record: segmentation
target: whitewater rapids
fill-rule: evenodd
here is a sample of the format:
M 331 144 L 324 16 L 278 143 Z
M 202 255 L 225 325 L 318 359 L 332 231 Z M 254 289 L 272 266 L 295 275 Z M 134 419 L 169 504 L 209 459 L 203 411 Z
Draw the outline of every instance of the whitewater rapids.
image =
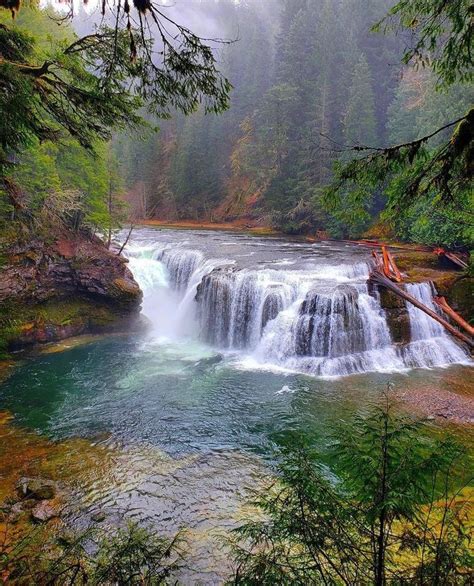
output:
M 138 231 L 127 249 L 131 270 L 144 292 L 144 312 L 153 323 L 153 334 L 157 340 L 200 340 L 216 350 L 231 356 L 238 368 L 257 368 L 305 373 L 313 376 L 334 377 L 367 372 L 399 372 L 414 368 L 442 367 L 456 363 L 468 363 L 469 359 L 464 349 L 446 333 L 439 324 L 414 307 L 408 307 L 411 340 L 406 344 L 394 344 L 386 315 L 376 291 L 370 290 L 367 284 L 371 261 L 368 251 L 333 243 L 312 244 L 290 243 L 277 239 L 261 239 L 225 234 L 194 232 L 183 234 L 176 231 L 156 231 L 144 229 Z M 432 283 L 406 285 L 409 293 L 436 311 L 431 299 L 435 292 Z

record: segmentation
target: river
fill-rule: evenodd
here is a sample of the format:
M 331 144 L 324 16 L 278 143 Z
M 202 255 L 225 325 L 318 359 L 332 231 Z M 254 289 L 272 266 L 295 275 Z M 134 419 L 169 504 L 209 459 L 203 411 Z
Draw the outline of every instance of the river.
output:
M 345 244 L 293 242 L 273 237 L 261 238 L 222 232 L 166 230 L 137 228 L 127 248 L 130 268 L 144 291 L 143 313 L 149 324 L 144 332 L 105 338 L 83 346 L 26 360 L 0 389 L 0 407 L 11 411 L 20 425 L 56 440 L 78 437 L 106 447 L 111 453 L 100 475 L 83 477 L 77 488 L 82 506 L 70 513 L 78 523 L 87 524 L 90 514 L 100 509 L 112 523 L 126 517 L 146 521 L 167 534 L 187 527 L 192 570 L 184 571 L 183 582 L 219 583 L 226 570 L 226 553 L 219 547 L 221 535 L 246 514 L 243 497 L 267 472 L 275 447 L 290 442 L 297 432 L 322 444 L 340 419 L 376 401 L 389 383 L 408 392 L 429 387 L 450 389 L 453 378 L 467 377 L 470 362 L 464 350 L 419 310 L 410 310 L 411 343 L 403 347 L 392 344 L 386 318 L 376 293 L 370 294 L 366 282 L 370 265 L 370 250 Z M 411 285 L 410 292 L 429 304 L 432 292 L 429 284 Z

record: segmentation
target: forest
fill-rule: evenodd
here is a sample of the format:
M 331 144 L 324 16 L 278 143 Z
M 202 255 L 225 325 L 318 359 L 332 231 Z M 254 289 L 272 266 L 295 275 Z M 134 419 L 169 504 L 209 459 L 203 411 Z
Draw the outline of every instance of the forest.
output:
M 362 154 L 353 147 L 384 148 L 417 140 L 467 114 L 473 99 L 473 83 L 463 78 L 441 83 L 435 70 L 402 62 L 410 30 L 372 30 L 388 11 L 392 2 L 373 0 L 368 2 L 320 0 L 269 1 L 191 0 L 179 16 L 184 25 L 194 26 L 200 36 L 210 39 L 219 72 L 231 85 L 230 108 L 213 117 L 205 114 L 206 104 L 197 100 L 191 115 L 177 107 L 144 112 L 146 122 L 132 131 L 115 129 L 111 143 L 96 141 L 94 158 L 79 148 L 73 135 L 57 144 L 29 145 L 27 151 L 18 155 L 12 178 L 26 195 L 40 202 L 49 194 L 61 191 L 88 199 L 84 217 L 94 225 L 119 226 L 125 219 L 194 220 L 225 223 L 243 219 L 244 224 L 267 226 L 289 234 L 322 234 L 334 238 L 370 236 L 387 236 L 404 241 L 466 249 L 472 247 L 472 190 L 466 189 L 450 202 L 430 187 L 422 196 L 395 208 L 406 185 L 402 168 L 388 179 L 361 188 L 348 185 L 334 191 L 339 168 Z M 15 25 L 51 42 L 88 32 L 100 22 L 100 15 L 81 4 L 70 25 L 59 26 L 47 11 L 21 10 Z M 451 125 L 424 144 L 418 155 L 428 159 L 450 138 Z M 9 13 L 2 12 L 3 23 L 8 21 Z M 110 192 L 117 203 L 111 206 Z M 82 173 L 71 173 L 71 166 Z M 121 201 L 128 201 L 127 211 Z
M 204 9 L 213 24 L 202 25 L 205 36 L 218 36 L 234 41 L 217 49 L 221 70 L 233 84 L 230 110 L 217 117 L 207 117 L 199 111 L 189 117 L 179 116 L 159 124 L 161 130 L 138 141 L 123 135 L 114 141 L 114 150 L 123 170 L 125 186 L 136 217 L 181 220 L 231 221 L 241 217 L 291 234 L 325 232 L 332 237 L 358 237 L 367 232 L 425 244 L 469 247 L 472 243 L 472 194 L 467 193 L 455 202 L 440 208 L 436 198 L 424 197 L 394 213 L 390 204 L 404 184 L 399 181 L 377 185 L 362 196 L 350 189 L 345 198 L 329 197 L 326 190 L 334 178 L 334 163 L 346 163 L 353 155 L 351 145 L 381 147 L 413 141 L 452 121 L 468 111 L 473 99 L 473 84 L 457 82 L 440 89 L 436 73 L 424 67 L 412 68 L 401 63 L 408 35 L 370 31 L 391 7 L 391 1 L 368 1 L 297 0 L 284 3 L 223 0 L 219 2 L 197 2 L 196 9 Z M 425 146 L 432 152 L 450 136 L 448 128 Z

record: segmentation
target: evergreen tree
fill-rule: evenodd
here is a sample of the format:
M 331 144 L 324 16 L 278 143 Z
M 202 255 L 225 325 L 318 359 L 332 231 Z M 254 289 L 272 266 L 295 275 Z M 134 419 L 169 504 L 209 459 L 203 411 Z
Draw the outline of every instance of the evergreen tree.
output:
M 255 515 L 235 531 L 237 537 L 233 542 L 235 561 L 234 584 L 250 585 L 297 584 L 373 584 L 379 586 L 387 584 L 413 584 L 421 586 L 429 584 L 470 584 L 472 557 L 468 527 L 470 509 L 465 499 L 456 497 L 469 480 L 469 473 L 462 475 L 462 461 L 467 451 L 449 438 L 434 441 L 425 433 L 421 422 L 393 414 L 393 407 L 388 404 L 362 416 L 358 415 L 338 428 L 334 435 L 332 450 L 335 464 L 330 467 L 324 464 L 327 458 L 306 444 L 281 450 L 277 481 L 272 480 L 252 504 L 260 509 L 261 515 Z
M 343 128 L 344 126 L 344 136 L 347 144 L 356 145 L 360 145 L 377 146 L 376 126 L 374 100 L 372 86 L 372 81 L 367 61 L 365 57 L 361 55 L 360 59 L 354 69 L 349 94 L 348 103 L 344 115 Z

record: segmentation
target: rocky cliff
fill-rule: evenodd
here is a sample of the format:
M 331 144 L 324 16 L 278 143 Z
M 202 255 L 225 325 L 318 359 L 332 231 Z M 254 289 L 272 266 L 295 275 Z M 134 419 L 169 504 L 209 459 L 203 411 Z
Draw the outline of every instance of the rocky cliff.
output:
M 140 289 L 127 266 L 127 260 L 114 252 L 107 250 L 99 239 L 81 234 L 59 235 L 48 238 L 35 238 L 14 244 L 3 251 L 0 269 L 0 338 L 3 342 L 3 350 L 12 350 L 34 344 L 55 341 L 79 334 L 114 329 L 124 326 L 124 321 L 129 320 L 138 314 L 142 296 Z

